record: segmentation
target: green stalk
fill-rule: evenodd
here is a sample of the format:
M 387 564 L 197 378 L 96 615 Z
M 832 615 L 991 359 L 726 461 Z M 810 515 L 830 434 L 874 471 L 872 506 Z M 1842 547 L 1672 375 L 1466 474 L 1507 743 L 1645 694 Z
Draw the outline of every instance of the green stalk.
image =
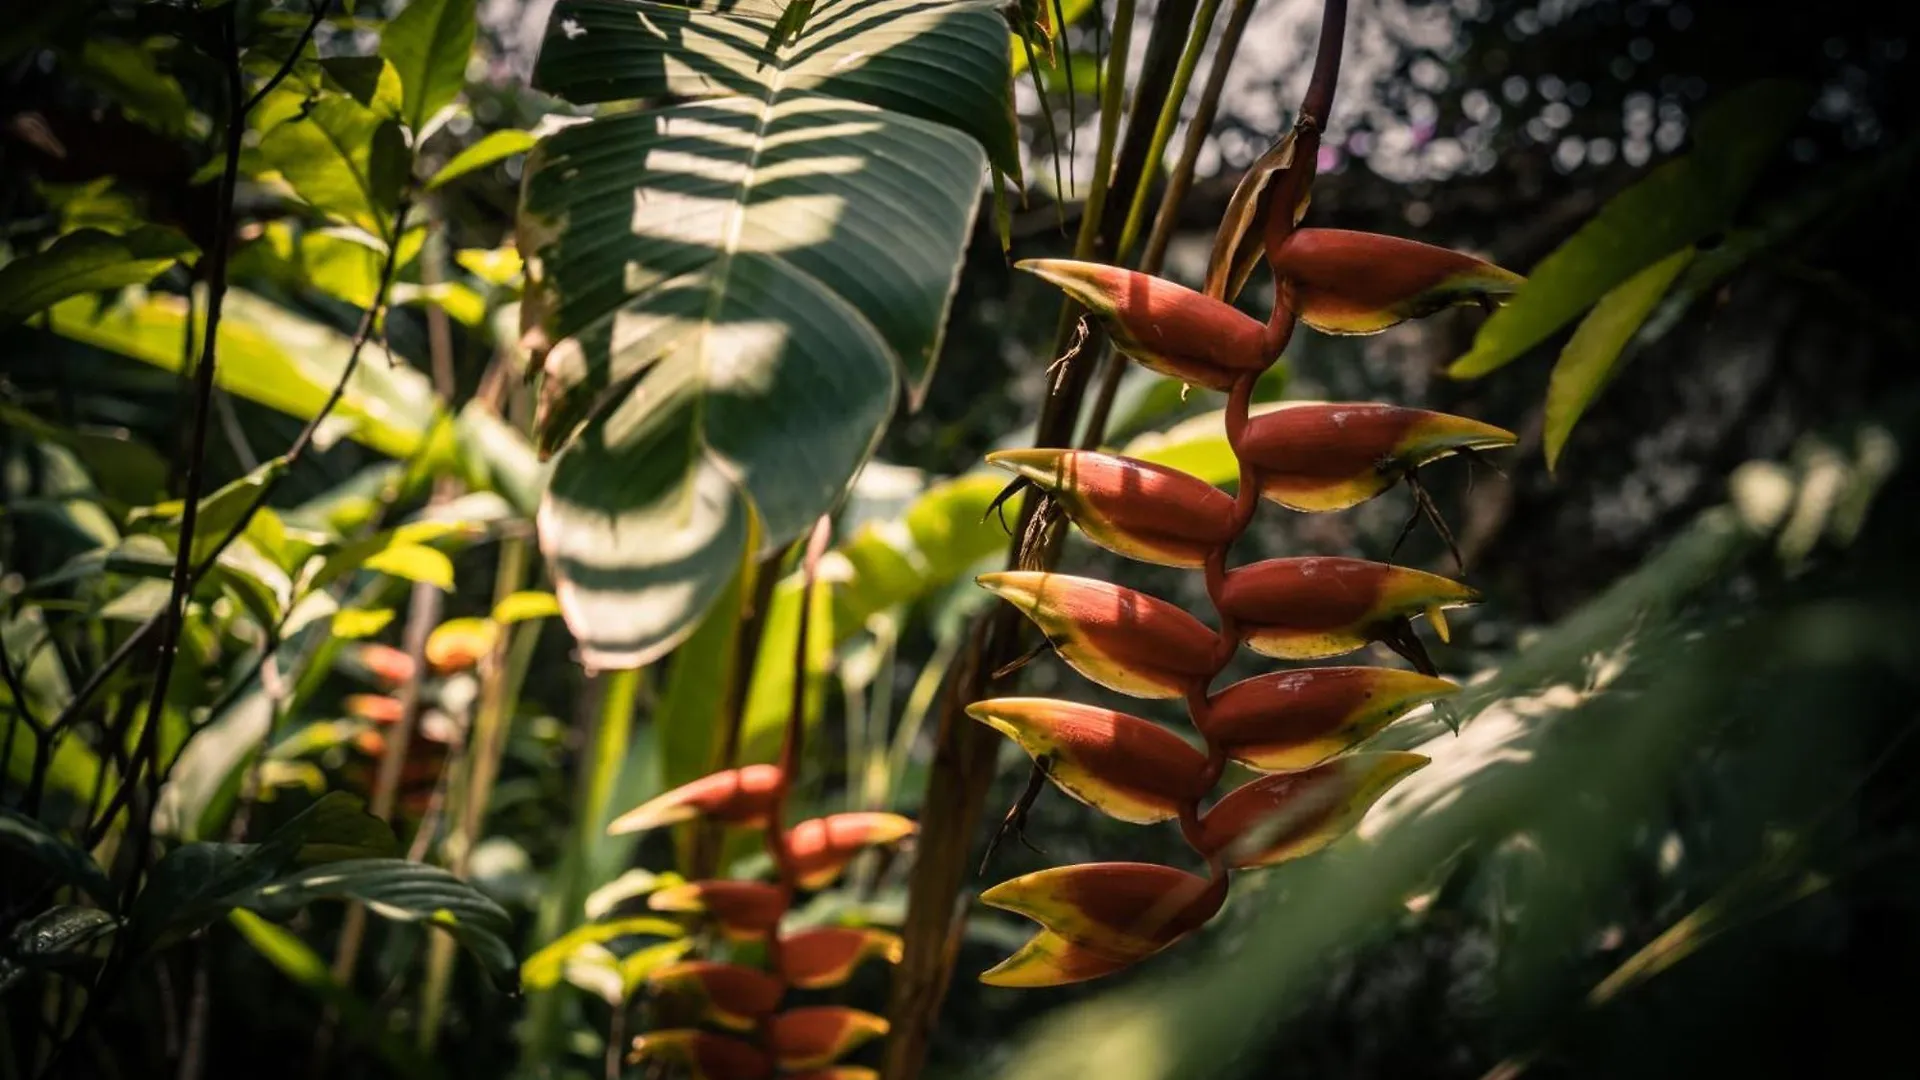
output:
M 1112 173 L 1121 117 L 1125 107 L 1125 78 L 1130 48 L 1136 0 L 1117 0 L 1110 51 L 1102 67 L 1106 74 L 1102 88 L 1101 118 L 1094 172 L 1075 241 L 1074 258 L 1083 260 L 1091 257 L 1098 241 L 1104 208 Z M 1066 310 L 1070 312 L 1075 308 L 1070 302 Z
M 451 872 L 464 880 L 468 876 L 472 851 L 484 832 L 485 815 L 504 751 L 507 732 L 539 635 L 540 621 L 506 626 L 482 668 L 482 686 L 463 777 L 457 775 L 449 793 L 448 817 L 452 824 L 446 843 Z M 424 1051 L 432 1052 L 438 1038 L 450 981 L 457 955 L 457 942 L 451 935 L 436 934 L 430 940 L 416 1043 Z M 527 542 L 516 536 L 502 541 L 494 591 L 494 605 L 520 590 L 525 578 L 528 559 Z
M 1207 43 L 1220 0 L 1201 0 L 1198 12 L 1155 127 L 1146 160 L 1150 176 L 1163 159 L 1179 116 L 1194 71 Z M 1115 255 L 1115 262 L 1124 265 L 1130 257 L 1144 221 L 1151 187 L 1146 175 L 1135 189 Z
M 563 855 L 561 866 L 538 914 L 534 941 L 543 946 L 572 928 L 580 916 L 593 854 L 604 831 L 615 791 L 631 742 L 635 709 L 642 684 L 642 669 L 612 670 L 601 678 L 601 700 L 592 740 L 582 764 L 583 784 L 573 813 L 574 833 Z M 558 1053 L 562 1031 L 560 1011 L 566 991 L 557 987 L 530 995 L 527 1028 L 522 1040 L 524 1061 L 532 1065 L 549 1061 Z

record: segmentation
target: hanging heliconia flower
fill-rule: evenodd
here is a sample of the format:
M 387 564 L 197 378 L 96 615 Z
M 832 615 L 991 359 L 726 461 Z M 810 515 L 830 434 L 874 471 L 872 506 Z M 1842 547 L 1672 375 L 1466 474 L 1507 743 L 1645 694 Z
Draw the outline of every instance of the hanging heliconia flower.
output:
M 840 985 L 847 981 L 862 961 L 876 957 L 897 965 L 903 957 L 904 946 L 900 936 L 887 931 L 867 928 L 825 927 L 807 930 L 783 937 L 779 950 L 780 973 L 787 984 L 797 989 L 821 989 Z
M 1344 557 L 1297 557 L 1267 560 L 1229 571 L 1218 601 L 1224 614 L 1238 621 L 1245 643 L 1257 652 L 1280 659 L 1318 659 L 1342 655 L 1376 641 L 1391 641 L 1412 616 L 1426 615 L 1443 641 L 1450 637 L 1443 610 L 1478 603 L 1478 592 L 1442 576 L 1388 564 Z
M 778 1009 L 785 987 L 780 979 L 760 970 L 740 965 L 705 961 L 683 961 L 656 969 L 649 978 L 649 984 L 656 994 L 697 1001 L 706 1020 L 732 1030 L 751 1030 L 762 1019 Z
M 1240 376 L 1263 372 L 1279 354 L 1268 341 L 1268 327 L 1226 303 L 1164 279 L 1111 266 L 1067 260 L 1040 259 L 1015 264 L 1061 287 L 1103 322 L 1116 348 L 1150 369 L 1194 385 L 1225 391 Z
M 615 819 L 608 828 L 610 834 L 636 833 L 700 818 L 736 826 L 763 826 L 777 799 L 781 774 L 777 767 L 770 765 L 752 765 L 711 774 L 662 794 Z
M 886 931 L 853 927 L 819 927 L 785 934 L 781 925 L 798 892 L 830 886 L 861 851 L 906 841 L 918 828 L 910 818 L 883 812 L 836 813 L 785 826 L 784 811 L 801 753 L 804 711 L 798 698 L 789 715 L 779 764 L 754 764 L 718 771 L 665 792 L 614 819 L 609 833 L 636 833 L 689 822 L 760 830 L 778 878 L 774 881 L 703 879 L 666 885 L 647 894 L 651 909 L 703 918 L 727 939 L 764 947 L 765 968 L 705 959 L 678 960 L 654 969 L 647 979 L 651 993 L 685 1007 L 679 1014 L 730 1033 L 681 1028 L 650 1032 L 634 1039 L 628 1062 L 659 1061 L 706 1080 L 876 1080 L 872 1069 L 836 1064 L 842 1056 L 888 1031 L 884 1018 L 842 1006 L 788 1007 L 788 989 L 818 990 L 841 985 L 869 957 L 897 964 L 904 954 L 901 938 Z M 827 537 L 824 518 L 808 540 L 795 655 L 806 657 L 812 594 Z
M 1068 665 L 1102 687 L 1140 698 L 1183 698 L 1203 745 L 1126 712 L 1046 698 L 998 697 L 970 704 L 968 714 L 1015 740 L 1059 790 L 1118 820 L 1145 824 L 1175 819 L 1208 875 L 1145 863 L 1094 863 L 1043 870 L 988 888 L 981 902 L 1031 918 L 1042 928 L 1027 944 L 980 978 L 1000 986 L 1052 986 L 1108 975 L 1153 955 L 1208 922 L 1225 902 L 1229 873 L 1308 856 L 1347 834 L 1389 789 L 1428 762 L 1422 755 L 1357 750 L 1384 727 L 1457 689 L 1437 674 L 1413 621 L 1423 617 L 1448 641 L 1447 609 L 1478 603 L 1479 593 L 1457 580 L 1383 562 L 1316 556 L 1274 559 L 1228 569 L 1226 556 L 1263 497 L 1298 512 L 1332 512 L 1361 504 L 1401 484 L 1460 556 L 1417 473 L 1439 458 L 1513 446 L 1514 433 L 1473 419 L 1380 403 L 1296 402 L 1250 417 L 1253 384 L 1281 354 L 1299 322 L 1331 334 L 1368 334 L 1459 304 L 1495 305 L 1519 287 L 1520 277 L 1472 256 L 1402 239 L 1330 229 L 1299 229 L 1329 104 L 1342 27 L 1329 25 L 1299 125 L 1242 180 L 1216 242 L 1207 295 L 1144 273 L 1086 262 L 1042 258 L 1017 264 L 1059 286 L 1101 322 L 1118 351 L 1163 374 L 1229 395 L 1224 428 L 1240 469 L 1235 495 L 1172 468 L 1095 450 L 1039 449 L 996 452 L 987 459 L 1045 494 L 1089 540 L 1125 558 L 1204 571 L 1218 631 L 1178 607 L 1117 584 L 1036 570 L 985 574 L 977 581 L 1028 616 Z M 1239 646 L 1286 661 L 1338 657 L 1377 642 L 1417 668 L 1318 667 L 1260 675 L 1215 691 L 1212 685 Z M 1215 297 L 1237 294 L 1258 240 L 1275 280 L 1275 310 L 1264 324 Z M 1229 760 L 1266 772 L 1203 808 Z
M 913 835 L 917 827 L 912 820 L 896 814 L 876 812 L 852 812 L 804 821 L 793 827 L 786 841 L 797 884 L 804 889 L 821 889 L 836 880 L 853 858 L 866 848 L 894 843 Z
M 1301 771 L 1266 775 L 1239 787 L 1219 800 L 1202 818 L 1197 846 L 1204 856 L 1222 855 L 1230 868 L 1241 869 L 1268 866 L 1320 850 L 1354 826 L 1377 799 L 1402 778 L 1427 764 L 1429 759 L 1416 753 L 1348 753 Z
M 1515 292 L 1524 278 L 1472 256 L 1404 239 L 1337 229 L 1310 228 L 1294 230 L 1269 261 L 1279 285 L 1279 300 L 1297 319 L 1322 332 L 1334 334 L 1367 334 L 1379 332 L 1408 319 L 1423 317 L 1457 304 L 1490 304 Z
M 1050 494 L 1087 538 L 1121 555 L 1160 565 L 1197 568 L 1230 538 L 1233 498 L 1214 486 L 1178 470 L 1130 458 L 1089 451 L 1039 448 L 989 453 L 988 462 L 1014 472 Z
M 1343 510 L 1384 492 L 1422 466 L 1451 454 L 1513 446 L 1517 437 L 1507 430 L 1462 417 L 1377 403 L 1291 403 L 1249 419 L 1238 446 L 1243 461 L 1252 466 L 1261 494 L 1287 507 L 1310 512 Z
M 1073 797 L 1122 821 L 1145 824 L 1177 817 L 1181 807 L 1205 795 L 1206 757 L 1176 735 L 1148 721 L 1107 709 L 1045 698 L 1003 698 L 974 703 L 966 709 L 971 716 L 1010 737 L 1037 761 L 1045 761 L 1048 778 Z
M 1205 738 L 1231 758 L 1254 768 L 1271 771 L 1307 768 L 1354 747 L 1415 708 L 1453 693 L 1458 687 L 1445 680 L 1399 669 L 1371 667 L 1316 667 L 1264 674 L 1231 685 L 1213 695 L 1206 710 L 1194 718 Z
M 1087 678 L 1118 692 L 1144 698 L 1181 697 L 1196 680 L 1205 680 L 1216 668 L 1217 636 L 1185 610 L 1150 596 L 1099 580 L 1038 572 L 1017 571 L 982 574 L 977 583 L 1012 603 L 1037 624 L 1061 657 Z
M 1206 879 L 1173 868 L 1149 863 L 1093 863 L 1059 867 L 1028 874 L 999 884 L 980 895 L 982 903 L 1034 919 L 1043 929 L 1016 953 L 980 977 L 990 985 L 1022 987 L 1061 985 L 1113 973 L 1165 948 L 1212 918 L 1225 894 Z

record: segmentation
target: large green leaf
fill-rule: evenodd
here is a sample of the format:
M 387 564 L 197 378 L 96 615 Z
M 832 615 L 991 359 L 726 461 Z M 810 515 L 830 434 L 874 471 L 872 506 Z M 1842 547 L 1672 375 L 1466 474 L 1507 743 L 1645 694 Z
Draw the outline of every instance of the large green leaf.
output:
M 1806 111 L 1811 95 L 1803 85 L 1779 80 L 1762 80 L 1737 90 L 1701 113 L 1695 121 L 1692 151 L 1665 164 L 1609 201 L 1593 219 L 1541 261 L 1509 302 L 1484 322 L 1470 351 L 1451 366 L 1449 374 L 1464 378 L 1481 376 L 1520 357 L 1643 268 L 1726 227 L 1771 152 Z
M 519 236 L 529 273 L 523 315 L 543 378 L 538 439 L 547 450 L 563 447 L 541 515 L 541 536 L 567 620 L 590 666 L 634 666 L 658 657 L 686 636 L 732 575 L 746 544 L 750 511 L 762 522 L 761 553 L 779 549 L 836 501 L 871 448 L 903 382 L 915 398 L 928 377 L 989 157 L 1006 172 L 1016 166 L 1005 24 L 989 3 L 847 0 L 817 7 L 794 47 L 768 49 L 778 10 L 765 3 L 734 5 L 723 13 L 639 0 L 565 0 L 556 6 L 535 79 L 544 88 L 581 104 L 620 98 L 675 98 L 681 103 L 567 127 L 535 150 L 524 195 Z
M 0 326 L 8 325 L 75 295 L 146 283 L 197 248 L 173 229 L 151 226 L 116 235 L 95 229 L 83 229 L 64 235 L 43 251 L 17 258 L 0 267 Z
M 449 930 L 494 972 L 510 971 L 516 964 L 506 939 L 513 927 L 508 913 L 470 884 L 439 868 L 392 858 L 365 858 L 326 863 L 256 886 L 234 897 L 231 905 L 282 918 L 318 900 L 350 900 L 362 902 L 374 913 L 389 920 L 428 923 Z
M 429 120 L 442 108 L 455 99 L 464 85 L 464 76 L 476 29 L 474 0 L 413 0 L 387 24 L 382 34 L 381 52 L 399 72 L 404 91 L 402 119 L 416 135 L 424 130 Z

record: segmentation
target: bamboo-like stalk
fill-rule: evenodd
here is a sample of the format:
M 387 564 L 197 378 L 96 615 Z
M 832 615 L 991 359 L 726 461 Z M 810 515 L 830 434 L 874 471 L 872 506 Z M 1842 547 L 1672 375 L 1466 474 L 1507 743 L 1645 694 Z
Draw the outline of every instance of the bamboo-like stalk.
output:
M 1220 0 L 1200 0 L 1199 7 L 1159 116 L 1146 157 L 1148 176 L 1162 160 L 1175 127 L 1194 71 L 1209 39 Z M 1143 180 L 1135 189 L 1115 252 L 1115 262 L 1124 265 L 1130 258 L 1142 225 L 1152 185 Z M 1224 65 L 1215 64 L 1216 70 L 1224 71 Z M 1196 114 L 1196 123 L 1204 118 Z M 1225 55 L 1231 61 L 1230 51 Z

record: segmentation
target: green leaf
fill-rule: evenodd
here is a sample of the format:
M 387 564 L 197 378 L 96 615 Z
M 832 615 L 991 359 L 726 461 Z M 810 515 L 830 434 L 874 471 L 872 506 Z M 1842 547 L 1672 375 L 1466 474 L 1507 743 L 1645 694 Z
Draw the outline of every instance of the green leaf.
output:
M 857 0 L 813 13 L 795 47 L 771 53 L 766 46 L 779 14 L 768 4 L 715 12 L 647 1 L 564 0 L 555 7 L 535 78 L 541 87 L 580 104 L 624 98 L 680 99 L 678 104 L 610 115 L 560 130 L 533 152 L 518 232 L 529 270 L 524 310 L 535 335 L 542 382 L 537 444 L 562 448 L 540 517 L 541 537 L 568 622 L 590 667 L 644 665 L 684 639 L 730 578 L 744 551 L 750 512 L 763 527 L 757 555 L 780 550 L 841 496 L 891 412 L 898 384 L 917 402 L 930 372 L 988 159 L 1007 172 L 1017 169 L 1005 25 L 991 3 Z
M 455 179 L 531 149 L 539 140 L 533 133 L 519 130 L 502 130 L 493 132 L 461 151 L 431 178 L 426 185 L 428 191 L 436 190 Z
M 643 947 L 622 958 L 618 964 L 623 1000 L 631 1000 L 656 970 L 679 961 L 691 950 L 694 942 L 685 938 L 675 941 L 668 941 Z
M 447 555 L 433 548 L 412 544 L 396 544 L 377 552 L 368 558 L 363 565 L 366 570 L 388 574 L 410 581 L 431 584 L 445 591 L 451 591 L 454 583 L 452 562 Z
M 98 902 L 111 903 L 116 896 L 112 886 L 90 854 L 62 840 L 39 822 L 8 808 L 0 807 L 0 847 L 19 853 L 49 871 L 62 883 L 79 887 Z
M 732 688 L 737 684 L 734 673 L 744 604 L 743 581 L 751 579 L 753 563 L 744 559 L 740 573 L 734 576 L 693 632 L 673 654 L 654 719 L 659 767 L 658 791 L 670 790 L 716 769 L 720 750 L 732 714 Z
M 1644 269 L 1604 295 L 1578 326 L 1554 367 L 1547 393 L 1543 448 L 1549 469 L 1553 470 L 1572 428 L 1603 387 L 1611 380 L 1623 360 L 1624 350 L 1679 274 L 1693 261 L 1695 249 L 1689 246 Z
M 295 116 L 275 126 L 262 137 L 259 148 L 262 159 L 280 173 L 300 198 L 327 216 L 364 229 L 390 241 L 390 219 L 410 165 L 409 152 L 397 123 L 341 94 L 323 94 L 303 116 Z
M 1726 227 L 1768 156 L 1806 111 L 1811 95 L 1801 84 L 1764 79 L 1737 90 L 1703 111 L 1695 122 L 1693 150 L 1665 164 L 1609 201 L 1593 219 L 1541 261 L 1508 303 L 1483 322 L 1471 350 L 1451 366 L 1448 373 L 1460 379 L 1484 375 L 1519 357 L 1629 278 L 1659 260 Z
M 523 262 L 517 250 L 509 245 L 494 249 L 461 249 L 454 254 L 455 262 L 487 284 L 498 287 L 505 287 L 513 284 L 523 272 Z
M 351 346 L 347 336 L 266 301 L 253 293 L 229 290 L 219 330 L 217 380 L 223 390 L 303 419 L 315 416 L 338 382 Z M 359 364 L 319 443 L 323 448 L 342 434 L 384 454 L 404 458 L 416 448 L 437 411 L 436 398 L 426 377 L 412 368 L 378 361 Z M 136 359 L 166 371 L 179 372 L 187 309 L 182 297 L 155 293 L 135 303 L 122 303 L 99 310 L 83 297 L 69 300 L 52 309 L 54 331 L 63 336 Z M 196 328 L 204 326 L 204 306 L 196 314 Z
M 95 908 L 66 905 L 57 905 L 17 925 L 10 934 L 6 951 L 14 959 L 26 962 L 30 966 L 50 966 L 86 957 L 74 955 L 85 945 L 117 930 L 120 922 L 108 912 Z
M 523 590 L 511 594 L 497 603 L 491 613 L 492 620 L 506 626 L 521 621 L 559 616 L 560 611 L 557 600 L 552 594 L 544 591 Z
M 222 540 L 263 493 L 288 468 L 285 457 L 275 457 L 241 478 L 231 482 L 201 499 L 196 517 L 191 557 L 195 565 L 204 560 L 214 544 Z M 134 509 L 127 518 L 132 525 L 154 523 L 172 526 L 177 531 L 184 509 L 181 499 Z
M 472 885 L 439 868 L 391 858 L 368 858 L 331 862 L 252 887 L 234 898 L 234 904 L 271 917 L 285 916 L 319 900 L 349 900 L 363 902 L 372 913 L 393 921 L 427 923 L 450 931 L 493 972 L 510 971 L 516 962 L 506 940 L 513 926 L 507 913 Z
M 399 73 L 404 92 L 400 118 L 418 137 L 430 119 L 443 107 L 453 101 L 463 88 L 465 69 L 473 46 L 476 26 L 474 0 L 413 0 L 385 25 L 379 49 Z
M 261 889 L 292 868 L 305 865 L 323 873 L 329 864 L 391 861 L 364 857 L 390 854 L 396 847 L 390 828 L 366 812 L 359 797 L 333 791 L 321 797 L 258 844 L 187 843 L 160 859 L 134 905 L 129 924 L 137 942 L 149 951 L 209 923 L 234 906 L 249 906 L 253 890 Z
M 528 957 L 521 968 L 522 989 L 530 991 L 547 989 L 559 984 L 563 977 L 567 960 L 585 946 L 632 936 L 646 936 L 682 940 L 686 933 L 681 925 L 668 919 L 651 916 L 637 916 L 579 926 Z
M 166 227 L 146 226 L 121 235 L 86 228 L 62 236 L 44 251 L 15 258 L 0 268 L 0 327 L 14 324 L 69 297 L 147 283 L 181 259 L 198 251 L 182 234 Z
M 788 720 L 792 713 L 802 578 L 795 574 L 775 586 L 766 611 L 742 715 L 739 749 L 740 763 L 773 762 L 778 756 Z M 804 724 L 817 726 L 824 708 L 834 657 L 835 632 L 832 590 L 822 585 L 813 592 L 802 699 Z
M 362 106 L 383 117 L 401 120 L 403 90 L 399 74 L 391 63 L 378 55 L 323 58 L 318 63 L 332 83 Z
M 128 116 L 164 134 L 184 137 L 192 134 L 197 118 L 178 79 L 160 70 L 158 60 L 167 53 L 153 44 L 96 34 L 88 36 L 79 55 L 74 59 L 79 77 L 119 103 Z
M 378 633 L 390 623 L 396 614 L 391 608 L 375 609 L 342 609 L 334 614 L 331 621 L 331 633 L 336 637 L 351 640 L 368 638 Z

